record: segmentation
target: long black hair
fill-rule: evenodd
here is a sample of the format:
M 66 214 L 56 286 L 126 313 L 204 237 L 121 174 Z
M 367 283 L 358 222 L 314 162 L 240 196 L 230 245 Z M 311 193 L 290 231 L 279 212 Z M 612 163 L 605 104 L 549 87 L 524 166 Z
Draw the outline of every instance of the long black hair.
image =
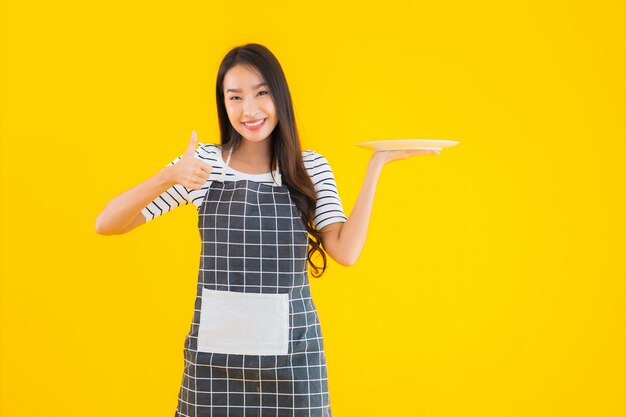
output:
M 221 142 L 223 148 L 236 150 L 242 142 L 242 137 L 230 123 L 226 109 L 223 82 L 226 73 L 235 65 L 241 65 L 258 74 L 269 86 L 270 93 L 278 116 L 278 122 L 271 134 L 272 172 L 276 169 L 276 163 L 279 162 L 283 185 L 286 185 L 294 202 L 298 208 L 309 236 L 307 259 L 313 270 L 313 277 L 321 277 L 327 267 L 327 257 L 322 247 L 320 234 L 313 225 L 316 206 L 316 192 L 311 179 L 304 165 L 299 137 L 296 125 L 291 97 L 286 78 L 279 61 L 267 47 L 253 42 L 231 49 L 224 57 L 218 70 L 216 85 L 216 96 Z M 320 268 L 311 260 L 316 251 L 320 254 L 323 262 Z

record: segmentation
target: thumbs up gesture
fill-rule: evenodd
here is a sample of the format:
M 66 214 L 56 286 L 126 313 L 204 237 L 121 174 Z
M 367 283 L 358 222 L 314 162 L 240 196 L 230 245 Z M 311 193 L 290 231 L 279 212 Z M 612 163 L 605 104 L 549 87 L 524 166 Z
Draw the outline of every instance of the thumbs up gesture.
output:
M 174 183 L 182 185 L 188 189 L 193 190 L 200 189 L 206 182 L 212 171 L 211 165 L 195 157 L 195 149 L 198 138 L 196 132 L 192 131 L 191 139 L 185 152 L 177 163 L 168 167 L 170 170 L 171 179 Z

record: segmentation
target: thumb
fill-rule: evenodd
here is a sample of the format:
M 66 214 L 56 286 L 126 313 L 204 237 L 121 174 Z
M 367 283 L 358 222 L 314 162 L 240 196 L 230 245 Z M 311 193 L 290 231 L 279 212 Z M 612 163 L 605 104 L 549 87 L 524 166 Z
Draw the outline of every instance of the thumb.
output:
M 192 130 L 192 134 L 187 148 L 184 154 L 184 156 L 189 156 L 193 157 L 195 150 L 196 144 L 198 139 L 197 134 L 195 130 Z

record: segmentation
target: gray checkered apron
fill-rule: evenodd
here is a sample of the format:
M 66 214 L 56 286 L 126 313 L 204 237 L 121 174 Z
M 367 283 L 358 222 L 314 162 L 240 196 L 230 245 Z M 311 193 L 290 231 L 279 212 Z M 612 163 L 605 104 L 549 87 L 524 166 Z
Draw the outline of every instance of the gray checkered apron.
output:
M 224 181 L 225 166 L 219 179 L 212 182 L 200 207 L 198 225 L 202 242 L 202 247 L 193 321 L 185 340 L 184 355 L 184 370 L 175 417 L 202 417 L 217 416 L 331 417 L 326 365 L 320 321 L 311 295 L 307 272 L 308 234 L 286 185 L 282 187 L 278 167 L 274 173 L 275 185 L 248 180 Z M 225 165 L 230 162 L 230 153 Z

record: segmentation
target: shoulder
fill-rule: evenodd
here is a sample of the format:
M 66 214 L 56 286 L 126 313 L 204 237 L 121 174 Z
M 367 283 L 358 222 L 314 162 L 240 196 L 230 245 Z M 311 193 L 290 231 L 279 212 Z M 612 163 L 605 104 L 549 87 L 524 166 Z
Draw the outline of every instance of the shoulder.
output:
M 317 191 L 324 190 L 330 187 L 334 187 L 335 185 L 334 173 L 326 157 L 318 152 L 313 150 L 304 150 L 302 154 L 304 165 Z
M 320 169 L 329 166 L 328 160 L 324 156 L 318 152 L 314 150 L 305 150 L 301 152 L 304 165 L 306 169 L 311 175 L 316 173 L 320 171 Z

